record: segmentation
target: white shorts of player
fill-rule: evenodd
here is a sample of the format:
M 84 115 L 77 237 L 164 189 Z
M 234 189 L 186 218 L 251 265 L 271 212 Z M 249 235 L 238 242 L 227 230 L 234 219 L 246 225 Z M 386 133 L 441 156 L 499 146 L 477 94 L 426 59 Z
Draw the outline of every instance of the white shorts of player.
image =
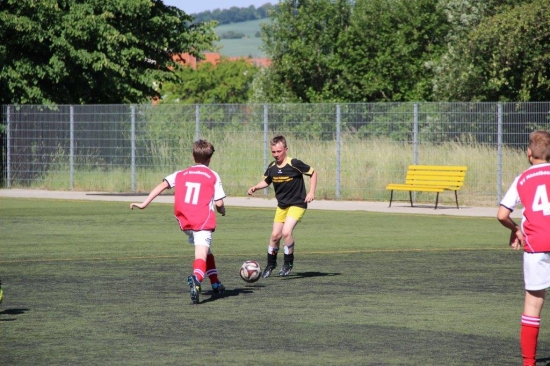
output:
M 526 290 L 536 291 L 546 289 L 550 287 L 550 253 L 545 252 L 541 253 L 532 253 L 524 252 L 523 257 L 523 264 L 525 287 Z
M 198 231 L 188 230 L 184 230 L 185 233 L 188 237 L 188 243 L 195 245 L 203 245 L 209 247 L 210 247 L 212 239 L 212 231 L 206 230 Z

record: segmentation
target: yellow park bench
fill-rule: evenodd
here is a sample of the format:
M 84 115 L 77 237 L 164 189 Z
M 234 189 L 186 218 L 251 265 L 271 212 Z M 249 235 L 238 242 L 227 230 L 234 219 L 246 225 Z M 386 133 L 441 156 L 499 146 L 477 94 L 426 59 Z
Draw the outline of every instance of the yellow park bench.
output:
M 467 168 L 466 166 L 437 166 L 415 165 L 409 165 L 404 184 L 391 183 L 386 186 L 386 189 L 391 191 L 389 207 L 391 207 L 394 191 L 408 191 L 411 207 L 413 206 L 412 191 L 421 192 L 436 192 L 435 210 L 437 209 L 439 193 L 447 190 L 454 191 L 457 208 L 459 208 L 457 192 L 463 185 Z

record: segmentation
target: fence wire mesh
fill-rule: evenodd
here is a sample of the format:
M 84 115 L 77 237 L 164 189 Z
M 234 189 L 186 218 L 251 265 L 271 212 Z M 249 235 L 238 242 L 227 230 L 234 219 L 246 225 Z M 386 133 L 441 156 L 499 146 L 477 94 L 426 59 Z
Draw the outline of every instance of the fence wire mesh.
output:
M 210 166 L 221 175 L 227 195 L 244 197 L 248 187 L 258 182 L 271 158 L 269 140 L 279 133 L 286 137 L 289 145 L 289 156 L 299 158 L 315 168 L 319 175 L 316 197 L 320 199 L 388 201 L 387 183 L 403 183 L 408 165 L 468 165 L 465 187 L 459 192 L 460 203 L 467 205 L 495 205 L 514 177 L 528 166 L 525 151 L 529 133 L 535 129 L 549 129 L 550 102 L 534 103 L 387 103 L 365 104 L 174 105 L 113 105 L 45 106 L 30 105 L 2 107 L 2 186 L 10 188 L 24 187 L 57 190 L 80 190 L 105 192 L 146 193 L 169 173 L 192 165 L 191 146 L 196 139 L 203 138 L 212 142 L 217 150 Z M 417 202 L 433 202 L 433 194 L 419 193 L 416 197 Z M 454 194 L 441 194 L 442 204 L 454 202 Z M 395 199 L 409 199 L 406 192 L 396 192 Z M 262 193 L 272 198 L 273 192 L 268 189 Z

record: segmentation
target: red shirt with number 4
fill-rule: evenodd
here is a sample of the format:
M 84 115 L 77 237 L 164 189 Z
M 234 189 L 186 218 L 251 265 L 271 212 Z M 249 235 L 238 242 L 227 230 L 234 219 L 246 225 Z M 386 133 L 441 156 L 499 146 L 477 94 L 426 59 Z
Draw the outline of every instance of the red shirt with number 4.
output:
M 549 198 L 550 186 L 550 163 L 545 163 L 532 166 L 517 177 L 502 200 L 500 204 L 512 211 L 519 202 L 523 205 L 523 214 L 521 225 L 525 243 L 524 247 L 526 252 L 550 252 L 550 202 Z
M 205 165 L 198 164 L 183 170 L 179 171 L 167 176 L 164 180 L 169 184 L 170 188 L 175 188 L 174 203 L 174 213 L 179 223 L 181 230 L 191 230 L 195 231 L 206 230 L 214 231 L 216 227 L 216 218 L 214 202 L 226 198 L 219 175 Z

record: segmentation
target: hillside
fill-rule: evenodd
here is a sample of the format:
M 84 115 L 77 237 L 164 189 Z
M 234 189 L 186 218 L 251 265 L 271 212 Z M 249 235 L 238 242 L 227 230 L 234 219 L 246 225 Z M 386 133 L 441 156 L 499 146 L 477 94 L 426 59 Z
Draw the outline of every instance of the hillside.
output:
M 265 53 L 259 49 L 262 44 L 262 41 L 260 37 L 256 37 L 256 33 L 261 31 L 260 23 L 270 21 L 266 17 L 265 19 L 255 20 L 243 22 L 221 25 L 215 28 L 215 32 L 220 36 L 225 33 L 230 32 L 245 34 L 245 38 L 233 39 L 221 39 L 215 46 L 221 47 L 219 51 L 221 55 L 231 57 L 241 56 L 246 57 L 250 56 L 255 57 L 265 57 Z

